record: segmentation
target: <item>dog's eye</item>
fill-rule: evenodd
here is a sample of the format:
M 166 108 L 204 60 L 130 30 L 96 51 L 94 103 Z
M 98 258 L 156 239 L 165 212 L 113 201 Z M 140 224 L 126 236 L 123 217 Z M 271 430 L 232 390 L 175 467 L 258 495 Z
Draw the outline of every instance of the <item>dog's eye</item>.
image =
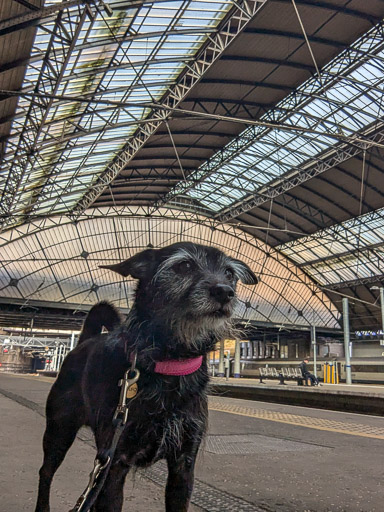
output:
M 231 268 L 227 268 L 225 271 L 225 276 L 226 276 L 228 280 L 233 280 L 234 278 L 234 273 L 232 269 Z
M 175 271 L 180 274 L 186 274 L 192 271 L 194 267 L 193 263 L 189 261 L 182 261 L 174 266 Z

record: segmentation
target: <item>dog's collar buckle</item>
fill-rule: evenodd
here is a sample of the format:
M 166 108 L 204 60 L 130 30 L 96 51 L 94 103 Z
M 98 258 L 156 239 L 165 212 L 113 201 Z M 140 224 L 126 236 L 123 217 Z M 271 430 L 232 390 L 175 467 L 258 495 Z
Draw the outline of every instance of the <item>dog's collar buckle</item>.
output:
M 120 379 L 118 384 L 121 388 L 119 402 L 117 407 L 115 411 L 113 419 L 115 420 L 122 419 L 123 426 L 127 421 L 128 417 L 128 409 L 129 409 L 127 400 L 130 400 L 136 396 L 137 392 L 137 382 L 140 376 L 139 370 L 132 365 L 130 369 L 125 372 L 123 379 Z

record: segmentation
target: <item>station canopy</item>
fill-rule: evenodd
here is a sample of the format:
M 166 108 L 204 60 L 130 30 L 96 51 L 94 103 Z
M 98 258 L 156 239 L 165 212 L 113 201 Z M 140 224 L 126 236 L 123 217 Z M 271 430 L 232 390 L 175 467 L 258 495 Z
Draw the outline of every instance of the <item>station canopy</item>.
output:
M 0 324 L 35 321 L 42 326 L 53 310 L 66 312 L 66 323 L 78 321 L 77 312 L 84 312 L 99 299 L 109 299 L 123 309 L 130 307 L 133 284 L 97 267 L 125 259 L 139 250 L 185 240 L 214 245 L 249 263 L 262 282 L 252 289 L 240 285 L 240 304 L 235 318 L 259 326 L 339 328 L 342 296 L 351 297 L 352 329 L 378 330 L 381 321 L 377 287 L 384 286 L 383 102 L 384 64 L 384 2 L 377 0 L 144 1 L 127 0 L 3 0 L 0 7 L 0 252 Z

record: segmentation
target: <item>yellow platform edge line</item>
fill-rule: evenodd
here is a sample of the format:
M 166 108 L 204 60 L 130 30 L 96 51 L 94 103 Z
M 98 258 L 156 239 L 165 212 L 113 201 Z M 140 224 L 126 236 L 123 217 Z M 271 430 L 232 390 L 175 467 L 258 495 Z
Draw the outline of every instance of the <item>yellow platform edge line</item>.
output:
M 245 413 L 237 412 L 233 412 L 213 407 L 209 407 L 209 410 L 213 410 L 219 412 L 244 416 L 251 418 L 282 423 L 289 424 L 312 429 L 339 433 L 343 434 L 384 440 L 384 435 L 379 435 L 363 433 L 348 431 L 349 430 L 335 429 L 330 428 L 311 425 L 307 425 L 293 421 L 279 419 L 269 418 L 265 418 L 258 416 Z

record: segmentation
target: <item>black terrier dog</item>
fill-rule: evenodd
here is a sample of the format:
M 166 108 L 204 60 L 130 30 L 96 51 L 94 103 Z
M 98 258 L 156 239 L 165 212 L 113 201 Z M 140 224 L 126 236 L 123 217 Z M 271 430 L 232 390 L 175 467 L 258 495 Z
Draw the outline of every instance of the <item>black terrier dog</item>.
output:
M 131 467 L 145 467 L 161 459 L 166 459 L 168 466 L 168 477 L 166 489 L 166 512 L 186 512 L 188 508 L 193 486 L 195 459 L 206 428 L 207 412 L 206 390 L 208 379 L 206 356 L 218 341 L 233 334 L 230 319 L 237 301 L 235 291 L 237 281 L 252 285 L 257 284 L 257 278 L 247 265 L 226 255 L 216 248 L 185 242 L 158 249 L 148 249 L 119 264 L 106 267 L 122 275 L 138 279 L 135 302 L 125 323 L 121 323 L 119 315 L 112 305 L 105 302 L 93 307 L 87 318 L 77 346 L 67 357 L 48 397 L 46 410 L 47 424 L 43 442 L 44 460 L 41 470 L 36 512 L 49 512 L 49 495 L 52 478 L 65 456 L 81 426 L 86 425 L 92 429 L 95 436 L 99 460 L 103 460 L 103 454 L 113 443 L 114 427 L 120 396 L 119 382 L 133 364 L 135 376 L 140 372 L 135 397 L 128 401 L 129 411 L 114 453 L 109 462 L 109 471 L 92 507 L 93 512 L 120 512 L 123 504 L 123 488 L 126 475 Z M 111 332 L 101 334 L 103 324 Z

